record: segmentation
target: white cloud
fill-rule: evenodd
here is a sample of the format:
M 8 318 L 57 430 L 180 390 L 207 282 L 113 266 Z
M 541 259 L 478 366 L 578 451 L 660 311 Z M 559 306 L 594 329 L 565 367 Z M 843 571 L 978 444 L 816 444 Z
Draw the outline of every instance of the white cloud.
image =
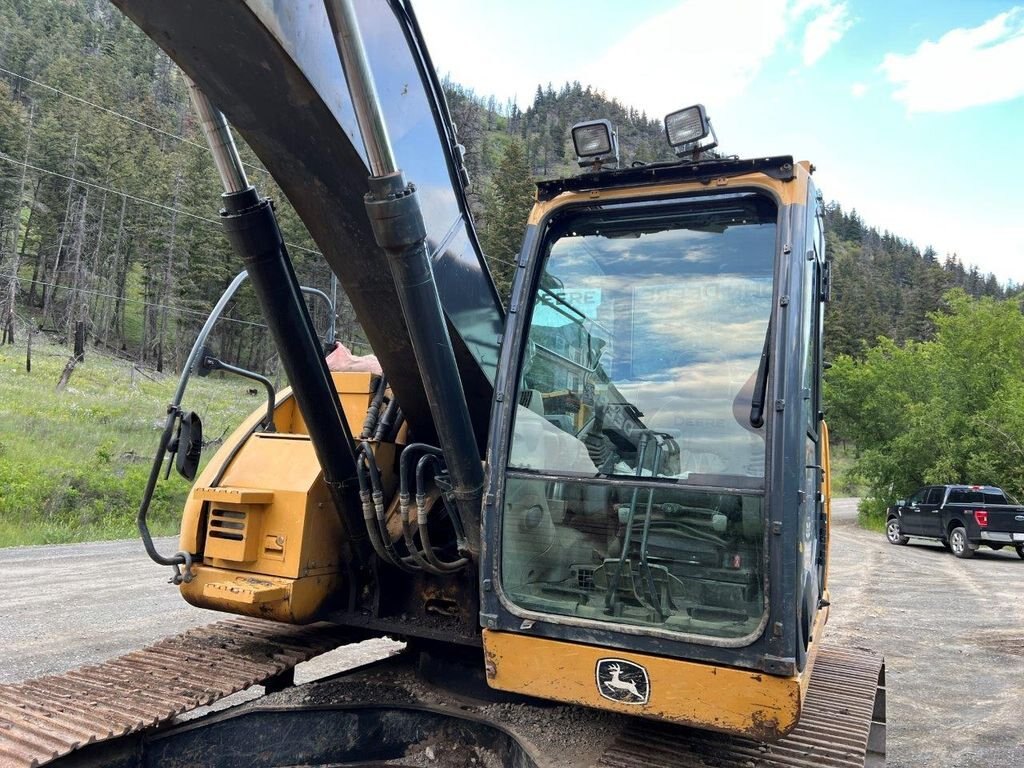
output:
M 909 113 L 955 111 L 969 107 L 1006 101 L 1024 95 L 1024 6 L 1018 6 L 973 28 L 957 28 L 946 33 L 937 41 L 923 41 L 914 53 L 905 55 L 888 53 L 879 68 L 896 88 L 893 98 L 904 103 Z
M 715 113 L 740 99 L 771 57 L 783 52 L 806 65 L 816 62 L 839 40 L 851 24 L 845 0 L 680 0 L 666 11 L 644 18 L 645 6 L 639 2 L 619 19 L 619 37 L 602 32 L 589 45 L 581 41 L 581 31 L 568 32 L 562 27 L 540 29 L 524 39 L 521 26 L 524 11 L 511 4 L 473 2 L 469 0 L 430 0 L 417 8 L 427 41 L 440 74 L 450 73 L 454 80 L 483 94 L 495 93 L 501 101 L 514 96 L 522 109 L 531 105 L 536 86 L 575 80 L 601 89 L 608 97 L 645 111 L 652 119 L 692 103 L 705 102 Z M 565 15 L 561 5 L 553 13 Z
M 860 98 L 864 96 L 868 90 L 868 86 L 863 83 L 854 83 L 851 87 L 851 95 L 856 98 Z
M 823 11 L 810 21 L 805 27 L 802 50 L 803 62 L 806 66 L 810 66 L 817 62 L 833 45 L 839 41 L 852 25 L 853 21 L 849 16 L 845 1 L 834 5 L 826 5 Z
M 789 11 L 790 18 L 797 19 L 812 10 L 827 8 L 831 5 L 831 0 L 794 0 L 790 6 Z
M 674 7 L 635 26 L 621 39 L 580 70 L 580 81 L 601 84 L 607 95 L 645 110 L 654 117 L 693 103 L 706 101 L 711 94 L 717 107 L 739 98 L 787 32 L 786 0 L 685 0 Z

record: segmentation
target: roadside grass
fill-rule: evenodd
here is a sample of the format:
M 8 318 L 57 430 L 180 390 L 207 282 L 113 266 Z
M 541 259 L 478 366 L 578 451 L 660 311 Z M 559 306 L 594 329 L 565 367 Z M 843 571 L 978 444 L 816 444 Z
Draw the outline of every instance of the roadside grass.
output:
M 55 389 L 70 351 L 37 336 L 33 341 L 32 373 L 25 372 L 25 344 L 0 347 L 0 547 L 135 537 L 136 514 L 178 376 L 137 372 L 130 362 L 109 358 L 89 348 L 63 393 Z M 228 434 L 260 402 L 247 394 L 248 383 L 239 379 L 208 377 L 191 381 L 182 406 L 201 413 L 206 440 Z M 158 484 L 148 518 L 153 535 L 175 534 L 189 483 L 174 473 Z M 204 459 L 213 454 L 215 446 L 208 447 Z
M 886 505 L 884 501 L 870 497 L 868 487 L 855 470 L 856 455 L 854 447 L 844 442 L 837 442 L 830 445 L 830 454 L 832 478 L 832 494 L 836 497 L 856 497 L 860 499 L 858 506 L 858 525 L 863 528 L 878 532 L 884 532 Z
M 883 533 L 885 529 L 885 515 L 887 507 L 886 501 L 868 497 L 861 499 L 858 505 L 858 525 L 863 528 L 880 533 Z
M 854 472 L 855 454 L 853 448 L 844 442 L 835 442 L 830 444 L 830 455 L 832 490 L 832 495 L 836 497 L 857 497 L 865 495 L 861 480 Z

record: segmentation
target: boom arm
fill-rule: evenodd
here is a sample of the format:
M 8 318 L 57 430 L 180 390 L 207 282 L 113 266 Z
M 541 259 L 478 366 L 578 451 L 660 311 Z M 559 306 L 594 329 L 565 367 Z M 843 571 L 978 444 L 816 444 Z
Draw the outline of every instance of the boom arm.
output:
M 170 4 L 154 0 L 114 0 L 115 4 L 159 44 L 227 116 L 274 177 L 334 269 L 414 431 L 422 440 L 435 441 L 436 432 L 396 290 L 382 250 L 375 243 L 363 201 L 370 171 L 324 7 L 319 3 L 280 3 L 268 0 L 228 3 L 187 0 Z M 398 0 L 388 3 L 358 2 L 359 20 L 398 161 L 418 189 L 423 209 L 429 252 L 479 448 L 485 443 L 503 312 L 467 213 L 447 110 L 410 10 Z

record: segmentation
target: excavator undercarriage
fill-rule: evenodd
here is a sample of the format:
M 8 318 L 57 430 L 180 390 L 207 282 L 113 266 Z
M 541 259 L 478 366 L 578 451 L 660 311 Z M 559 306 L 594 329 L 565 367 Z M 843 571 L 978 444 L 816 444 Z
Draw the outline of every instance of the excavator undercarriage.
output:
M 481 661 L 453 660 L 437 649 L 413 649 L 296 687 L 290 685 L 295 665 L 331 649 L 363 639 L 358 631 L 326 624 L 297 627 L 256 619 L 234 618 L 196 629 L 103 663 L 0 688 L 0 767 L 21 768 L 46 764 L 80 768 L 127 768 L 210 765 L 226 768 L 420 766 L 443 768 L 685 768 L 873 766 L 884 765 L 885 723 L 884 668 L 880 657 L 869 651 L 824 646 L 819 650 L 797 727 L 781 740 L 765 742 L 517 696 L 501 696 L 472 678 Z M 266 696 L 191 720 L 197 709 L 254 685 L 264 685 Z

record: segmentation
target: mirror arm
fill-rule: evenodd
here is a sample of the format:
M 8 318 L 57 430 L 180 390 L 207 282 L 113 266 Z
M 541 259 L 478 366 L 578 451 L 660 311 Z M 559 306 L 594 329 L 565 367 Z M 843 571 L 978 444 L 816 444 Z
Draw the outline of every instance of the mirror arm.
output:
M 220 370 L 240 376 L 262 384 L 267 392 L 267 412 L 263 422 L 265 432 L 275 432 L 274 415 L 276 395 L 272 382 L 266 377 L 251 371 L 228 364 L 214 357 L 207 355 L 201 361 L 202 366 L 210 371 Z
M 192 577 L 191 568 L 191 556 L 188 552 L 180 551 L 171 557 L 165 557 L 157 551 L 147 524 L 147 516 L 149 508 L 164 460 L 173 437 L 175 426 L 182 413 L 175 404 L 168 406 L 167 417 L 158 448 L 150 473 L 137 516 L 136 523 L 148 555 L 156 564 L 174 567 L 173 583 L 178 584 L 190 581 Z

